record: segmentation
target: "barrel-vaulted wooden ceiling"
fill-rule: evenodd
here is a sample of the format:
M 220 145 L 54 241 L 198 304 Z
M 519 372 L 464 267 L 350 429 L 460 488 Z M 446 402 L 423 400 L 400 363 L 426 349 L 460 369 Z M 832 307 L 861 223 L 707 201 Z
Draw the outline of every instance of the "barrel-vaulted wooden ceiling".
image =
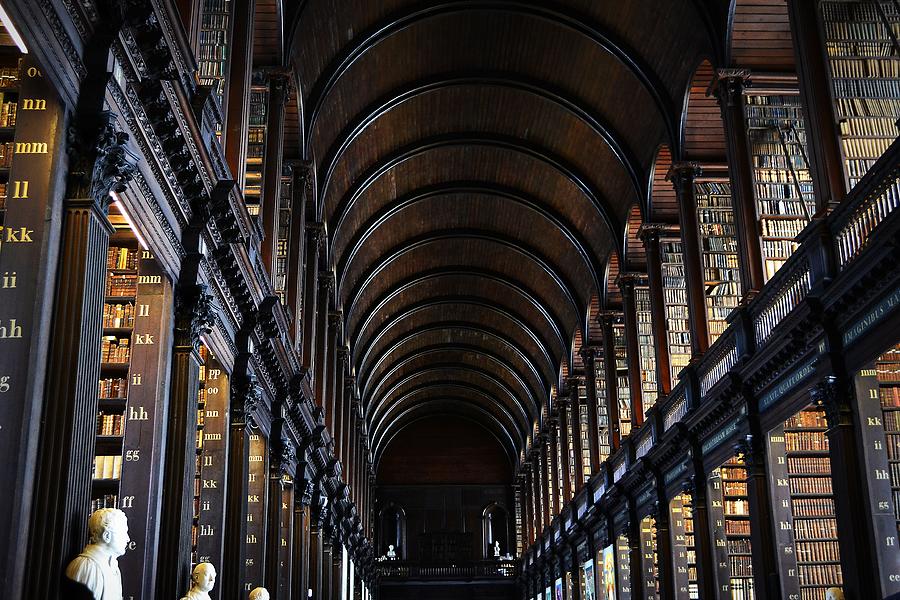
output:
M 572 362 L 573 338 L 589 339 L 588 313 L 593 298 L 604 298 L 610 256 L 625 252 L 627 231 L 647 204 L 659 147 L 680 148 L 681 117 L 692 76 L 703 59 L 717 60 L 725 43 L 728 2 L 707 0 L 548 1 L 542 0 L 305 0 L 288 15 L 286 60 L 296 71 L 301 154 L 314 164 L 316 211 L 327 228 L 327 267 L 336 273 L 335 305 L 345 317 L 344 335 L 376 453 L 403 425 L 429 414 L 451 412 L 483 422 L 504 442 L 511 456 L 519 455 L 559 381 L 561 364 Z

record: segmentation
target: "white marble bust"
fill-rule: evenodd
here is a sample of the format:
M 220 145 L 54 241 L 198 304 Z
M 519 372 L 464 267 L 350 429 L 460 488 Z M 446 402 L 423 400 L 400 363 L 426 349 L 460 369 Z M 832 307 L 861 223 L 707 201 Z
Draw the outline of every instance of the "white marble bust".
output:
M 206 562 L 201 562 L 194 567 L 191 577 L 192 585 L 190 589 L 181 600 L 210 600 L 209 592 L 213 589 L 217 574 L 213 564 Z
M 498 558 L 501 556 L 500 546 L 499 541 L 495 541 L 494 544 L 493 550 L 494 552 L 494 556 Z
M 89 542 L 78 556 L 70 562 L 65 572 L 67 578 L 82 585 L 89 590 L 95 600 L 123 600 L 121 574 L 118 567 L 117 558 L 125 553 L 127 546 L 130 541 L 126 515 L 118 509 L 105 508 L 95 511 L 88 520 Z
M 826 600 L 844 600 L 845 598 L 844 594 L 841 588 L 835 587 L 831 587 L 826 590 Z
M 270 600 L 270 596 L 268 591 L 262 587 L 257 587 L 252 590 L 249 595 L 249 600 Z
M 389 544 L 388 549 L 386 556 L 388 559 L 392 559 L 396 558 L 396 554 L 394 545 L 390 545 Z

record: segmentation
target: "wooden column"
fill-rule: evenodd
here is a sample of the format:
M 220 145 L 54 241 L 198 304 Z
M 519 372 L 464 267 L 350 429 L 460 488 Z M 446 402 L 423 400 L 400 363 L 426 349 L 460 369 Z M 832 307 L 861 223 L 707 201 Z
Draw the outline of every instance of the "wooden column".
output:
M 237 356 L 232 384 L 232 396 L 230 410 L 230 425 L 226 487 L 225 550 L 221 576 L 222 600 L 243 600 L 243 586 L 245 569 L 249 473 L 248 469 L 250 449 L 248 427 L 248 422 L 261 399 L 261 394 L 250 366 L 252 359 L 246 340 L 241 353 Z
M 307 223 L 305 230 L 306 238 L 305 260 L 303 270 L 304 278 L 302 298 L 302 352 L 301 363 L 307 369 L 313 372 L 318 360 L 316 341 L 317 337 L 318 289 L 318 272 L 319 254 L 323 247 L 326 239 L 325 228 L 322 223 Z M 309 212 L 310 218 L 315 213 Z
M 573 496 L 572 481 L 572 465 L 570 461 L 568 438 L 568 430 L 570 422 L 569 415 L 569 402 L 564 398 L 557 398 L 557 405 L 559 413 L 559 420 L 557 425 L 558 431 L 558 435 L 562 438 L 557 442 L 562 445 L 561 458 L 561 463 L 560 467 L 563 473 L 563 499 L 567 502 L 571 500 Z
M 672 165 L 667 177 L 674 185 L 679 205 L 680 225 L 687 297 L 691 329 L 692 353 L 694 358 L 701 356 L 709 347 L 709 337 L 705 299 L 704 295 L 705 291 L 700 237 L 697 216 L 697 203 L 694 187 L 695 178 L 700 175 L 700 167 L 695 163 L 680 162 Z
M 602 312 L 598 317 L 603 333 L 603 344 L 607 402 L 607 412 L 609 424 L 609 438 L 611 451 L 616 450 L 620 444 L 620 424 L 618 402 L 615 348 L 614 344 L 613 323 L 613 313 Z
M 587 404 L 587 423 L 590 463 L 589 467 L 592 474 L 599 470 L 601 460 L 599 450 L 598 402 L 596 384 L 596 359 L 600 350 L 595 346 L 586 346 L 581 349 L 581 354 L 585 370 L 585 380 Z
M 326 424 L 330 423 L 332 437 L 334 441 L 333 454 L 340 460 L 340 454 L 342 441 L 341 426 L 342 408 L 339 402 L 343 390 L 341 365 L 338 359 L 338 354 L 342 329 L 342 314 L 338 312 L 330 312 L 328 318 L 327 377 L 327 395 L 328 407 L 326 411 Z
M 629 549 L 629 569 L 631 589 L 631 598 L 635 600 L 646 598 L 644 586 L 645 579 L 643 570 L 642 555 L 643 551 L 640 534 L 640 520 L 636 516 L 633 507 L 629 507 L 630 517 L 629 521 L 626 526 L 624 533 L 628 541 Z
M 851 404 L 854 396 L 851 385 L 848 380 L 834 376 L 828 376 L 811 390 L 812 402 L 824 409 L 828 427 L 827 434 L 831 464 L 833 493 L 843 579 L 842 589 L 848 598 L 876 598 L 880 595 L 878 565 L 874 550 L 875 542 L 870 537 L 870 528 L 864 523 L 870 523 L 870 505 L 866 497 L 867 481 L 860 465 L 864 465 L 855 431 L 854 414 Z
M 288 251 L 287 283 L 286 290 L 287 305 L 293 317 L 291 322 L 292 344 L 299 356 L 303 357 L 303 332 L 304 314 L 303 293 L 305 248 L 307 247 L 306 220 L 306 201 L 312 192 L 312 173 L 308 163 L 290 163 L 292 178 L 292 196 L 290 236 Z
M 292 490 L 293 486 L 291 475 L 294 471 L 296 455 L 292 442 L 288 439 L 284 419 L 277 416 L 273 421 L 270 437 L 270 450 L 268 476 L 268 495 L 265 544 L 265 586 L 274 600 L 282 600 L 288 597 L 286 590 L 290 588 L 290 555 L 288 541 L 285 537 L 285 529 L 290 530 L 290 521 L 292 509 L 288 503 L 289 496 L 292 505 Z M 275 401 L 272 411 L 276 415 L 281 414 L 281 402 Z M 287 573 L 287 585 L 282 581 Z M 288 548 L 286 561 L 284 548 Z
M 552 476 L 549 481 L 548 490 L 550 494 L 551 504 L 551 515 L 557 515 L 562 509 L 560 501 L 559 479 L 557 475 L 560 467 L 558 457 L 558 418 L 551 417 L 549 421 L 548 435 L 549 441 L 547 445 L 549 454 L 549 459 L 550 471 Z
M 718 69 L 714 88 L 719 105 L 724 127 L 733 206 L 739 249 L 742 296 L 746 301 L 758 292 L 764 284 L 763 264 L 760 235 L 756 217 L 757 213 L 748 136 L 743 111 L 743 92 L 746 78 L 750 75 L 747 69 Z
M 348 346 L 343 348 L 342 369 L 343 405 L 344 415 L 343 414 L 344 431 L 342 457 L 352 457 L 351 450 L 353 441 L 357 435 L 357 402 L 354 397 L 355 377 L 349 375 L 350 371 L 349 362 L 350 355 Z M 357 469 L 358 466 L 354 460 L 349 463 L 352 469 Z
M 333 273 L 323 271 L 318 274 L 317 303 L 314 317 L 315 323 L 315 347 L 316 359 L 312 365 L 314 376 L 314 392 L 316 404 L 324 410 L 325 425 L 331 433 L 331 417 L 329 403 L 327 399 L 328 387 L 328 350 L 329 346 L 328 315 L 330 303 L 330 296 L 335 284 Z
M 196 444 L 201 334 L 214 320 L 211 295 L 206 293 L 206 286 L 198 281 L 203 254 L 203 247 L 198 229 L 184 236 L 186 246 L 194 251 L 184 259 L 176 290 L 174 343 L 172 356 L 164 464 L 158 556 L 165 557 L 165 564 L 158 569 L 156 592 L 161 597 L 177 595 L 190 587 L 191 555 L 191 527 L 193 515 L 193 489 L 196 466 Z
M 231 43 L 229 49 L 228 76 L 223 103 L 224 125 L 224 146 L 226 161 L 240 189 L 243 190 L 245 185 L 245 168 L 248 144 L 247 135 L 249 120 L 249 104 L 252 68 L 253 39 L 255 0 L 232 0 L 232 24 Z
M 832 209 L 840 203 L 846 194 L 841 146 L 829 83 L 829 70 L 826 60 L 823 40 L 819 29 L 818 0 L 787 0 L 795 58 L 806 124 L 807 150 L 816 198 L 817 214 Z
M 658 511 L 655 518 L 656 528 L 656 535 L 657 573 L 659 589 L 658 599 L 675 598 L 674 576 L 673 572 L 674 566 L 671 533 L 670 518 L 665 491 L 660 485 L 661 481 L 657 478 Z
M 635 286 L 641 276 L 634 273 L 621 273 L 619 277 L 619 285 L 623 298 L 624 327 L 626 347 L 628 359 L 628 372 L 632 419 L 632 431 L 638 428 L 644 423 L 642 384 L 642 378 L 640 364 L 640 350 L 639 345 L 635 295 Z
M 287 72 L 273 72 L 268 74 L 268 82 L 269 90 L 267 106 L 267 115 L 263 164 L 263 175 L 260 214 L 264 237 L 261 244 L 261 252 L 263 263 L 268 269 L 270 280 L 274 283 L 276 249 L 281 192 L 285 106 L 289 92 L 290 76 Z
M 310 506 L 314 489 L 314 483 L 305 475 L 299 480 L 299 473 L 295 485 L 294 508 L 292 544 L 294 555 L 292 563 L 291 599 L 305 600 L 309 589 L 310 555 Z
M 531 545 L 532 539 L 532 518 L 530 488 L 530 465 L 526 462 L 522 464 L 519 476 L 521 483 L 522 512 L 523 524 L 522 530 L 523 540 L 522 546 L 523 550 Z
M 73 149 L 60 235 L 60 252 L 54 296 L 54 315 L 50 327 L 46 366 L 47 376 L 42 405 L 38 452 L 34 465 L 34 484 L 27 557 L 24 561 L 27 577 L 12 583 L 29 598 L 56 598 L 61 576 L 67 562 L 79 552 L 87 538 L 87 522 L 95 438 L 102 310 L 107 248 L 112 230 L 106 218 L 110 190 L 121 189 L 133 173 L 134 156 L 126 148 L 127 135 L 115 132 L 113 116 L 105 117 L 101 112 L 106 85 L 109 79 L 109 48 L 119 29 L 110 22 L 104 31 L 96 33 L 86 46 L 84 60 L 90 74 L 82 84 L 75 124 L 79 141 Z M 109 176 L 92 178 L 92 174 L 102 172 L 103 168 L 110 169 Z M 120 149 L 123 160 L 113 158 Z
M 546 527 L 552 523 L 553 517 L 551 510 L 551 502 L 550 498 L 551 492 L 550 483 L 548 475 L 548 445 L 547 434 L 543 432 L 539 448 L 539 458 L 540 464 L 541 484 L 543 492 L 542 496 L 543 502 L 543 521 Z
M 666 324 L 660 242 L 660 234 L 670 229 L 667 225 L 643 223 L 640 228 L 638 234 L 644 244 L 646 254 L 652 319 L 652 329 L 656 359 L 656 370 L 658 390 L 658 396 L 663 397 L 668 395 L 672 388 L 671 367 Z
M 579 391 L 580 378 L 576 377 L 570 377 L 567 381 L 571 410 L 571 421 L 573 433 L 572 439 L 573 443 L 574 464 L 575 472 L 575 483 L 574 494 L 578 493 L 584 485 L 584 465 L 583 440 L 581 436 L 581 414 L 583 407 Z
M 752 414 L 749 417 L 751 434 L 741 445 L 747 476 L 748 511 L 749 510 L 754 587 L 760 600 L 775 599 L 780 597 L 781 592 L 778 580 L 778 558 L 781 552 L 777 545 L 772 528 L 778 526 L 772 509 L 764 439 L 756 416 Z M 704 515 L 708 515 L 705 491 L 707 487 L 699 485 L 705 478 L 705 474 L 698 473 L 696 477 L 698 498 L 702 492 L 702 507 Z M 699 580 L 706 585 L 700 589 L 714 589 L 716 582 Z M 714 558 L 710 557 L 705 564 L 713 567 Z M 695 518 L 695 531 L 699 523 Z M 698 549 L 698 562 L 701 557 Z M 710 573 L 709 580 L 714 579 Z

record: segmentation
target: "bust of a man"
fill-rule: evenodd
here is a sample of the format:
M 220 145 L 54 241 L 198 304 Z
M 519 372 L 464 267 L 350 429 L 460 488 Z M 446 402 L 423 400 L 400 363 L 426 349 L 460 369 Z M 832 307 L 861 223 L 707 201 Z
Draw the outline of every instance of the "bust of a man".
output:
M 206 562 L 201 562 L 194 567 L 191 577 L 192 585 L 190 589 L 187 593 L 181 600 L 210 600 L 209 592 L 213 589 L 217 574 L 213 564 Z
M 494 556 L 498 558 L 501 556 L 500 552 L 500 546 L 499 541 L 495 541 L 494 544 L 493 550 L 494 552 Z
M 129 540 L 126 514 L 117 509 L 105 508 L 95 511 L 88 520 L 89 542 L 78 556 L 70 562 L 65 572 L 68 579 L 85 587 L 92 595 L 95 600 L 123 600 L 121 574 L 118 567 L 117 558 L 125 553 Z
M 268 591 L 262 587 L 257 587 L 252 590 L 249 595 L 249 600 L 270 600 L 270 596 Z
M 396 554 L 394 545 L 389 545 L 388 548 L 386 556 L 388 559 L 392 559 L 396 558 Z

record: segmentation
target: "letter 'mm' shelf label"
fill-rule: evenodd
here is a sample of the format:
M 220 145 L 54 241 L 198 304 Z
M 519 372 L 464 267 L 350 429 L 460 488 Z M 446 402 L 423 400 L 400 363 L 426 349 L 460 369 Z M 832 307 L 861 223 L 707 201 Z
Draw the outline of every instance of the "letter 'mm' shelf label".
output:
M 159 532 L 158 514 L 163 482 L 163 429 L 168 416 L 166 398 L 172 341 L 171 307 L 173 303 L 172 287 L 160 271 L 152 255 L 142 250 L 138 266 L 138 274 L 160 276 L 158 284 L 137 284 L 131 359 L 128 384 L 120 491 L 120 508 L 127 514 L 132 547 L 119 560 L 121 570 L 129 576 L 123 578 L 123 597 L 151 598 Z M 168 568 L 164 563 L 158 568 Z
M 229 379 L 221 365 L 211 354 L 206 362 L 204 387 L 206 399 L 203 411 L 202 449 L 200 455 L 200 478 L 197 547 L 197 562 L 210 562 L 216 565 L 222 565 L 225 521 L 225 481 L 228 438 L 228 413 Z M 215 600 L 220 597 L 220 592 L 214 589 L 210 596 Z
M 781 597 L 785 599 L 801 597 L 800 584 L 798 573 L 796 545 L 793 527 L 793 511 L 790 492 L 784 426 L 782 422 L 767 434 L 768 449 L 767 447 L 769 483 L 772 499 L 772 512 L 775 523 L 774 533 L 778 555 L 779 568 L 782 574 L 780 578 L 781 590 Z
M 46 361 L 50 318 L 40 318 L 48 313 L 54 296 L 54 273 L 48 271 L 56 262 L 47 259 L 47 242 L 52 239 L 51 230 L 59 230 L 60 220 L 47 218 L 51 195 L 62 196 L 63 184 L 58 172 L 59 141 L 61 137 L 61 110 L 52 87 L 31 55 L 21 59 L 18 94 L 20 99 L 27 98 L 40 103 L 41 110 L 28 109 L 20 103 L 14 133 L 11 128 L 3 129 L 1 143 L 12 143 L 14 149 L 21 144 L 39 145 L 43 152 L 14 154 L 9 170 L 1 169 L 0 178 L 6 184 L 5 207 L 0 205 L 0 456 L 4 457 L 0 475 L 0 486 L 15 493 L 0 494 L 0 538 L 15 548 L 25 543 L 10 536 L 26 530 L 22 527 L 23 513 L 28 507 L 21 501 L 30 497 L 31 478 L 25 474 L 26 465 L 32 464 L 34 445 L 27 440 L 37 432 L 38 407 L 43 403 L 40 395 L 46 375 Z
M 266 438 L 259 432 L 249 434 L 248 490 L 245 565 L 245 589 L 251 590 L 258 586 L 262 586 L 264 581 L 266 516 L 267 470 L 267 455 Z M 273 501 L 279 501 L 276 497 Z

